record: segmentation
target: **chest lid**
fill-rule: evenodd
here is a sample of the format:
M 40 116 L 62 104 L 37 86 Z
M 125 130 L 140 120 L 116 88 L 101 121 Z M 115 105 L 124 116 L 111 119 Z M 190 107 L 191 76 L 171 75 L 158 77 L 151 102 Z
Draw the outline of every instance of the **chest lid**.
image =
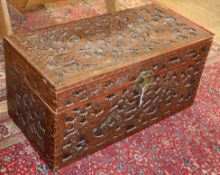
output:
M 55 89 L 62 89 L 90 77 L 98 75 L 108 71 L 112 71 L 126 65 L 135 63 L 145 59 L 149 59 L 169 51 L 212 37 L 212 34 L 180 16 L 169 10 L 152 3 L 144 6 L 115 13 L 91 18 L 78 21 L 56 26 L 33 32 L 11 36 L 7 38 L 8 42 L 19 51 L 28 62 L 48 80 Z

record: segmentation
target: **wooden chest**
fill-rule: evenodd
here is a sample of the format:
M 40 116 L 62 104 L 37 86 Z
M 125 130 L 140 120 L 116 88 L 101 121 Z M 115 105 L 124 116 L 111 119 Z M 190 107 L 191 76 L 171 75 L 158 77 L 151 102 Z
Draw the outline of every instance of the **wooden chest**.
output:
M 192 105 L 203 69 L 213 38 L 213 34 L 165 8 L 152 3 L 141 7 L 102 16 L 96 17 L 41 30 L 34 32 L 16 35 L 5 38 L 4 43 L 6 58 L 7 93 L 9 114 L 42 156 L 52 168 L 58 169 L 88 154 L 103 148 L 145 128 Z

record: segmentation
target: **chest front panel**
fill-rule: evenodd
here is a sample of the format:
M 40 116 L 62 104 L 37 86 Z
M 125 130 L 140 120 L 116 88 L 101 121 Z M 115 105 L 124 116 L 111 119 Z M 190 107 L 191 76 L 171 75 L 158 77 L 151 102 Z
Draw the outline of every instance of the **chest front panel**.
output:
M 60 116 L 65 122 L 63 150 L 63 163 L 64 165 L 73 159 L 75 159 L 81 155 L 94 151 L 119 140 L 124 137 L 132 134 L 185 108 L 190 106 L 194 99 L 207 54 L 210 47 L 210 43 L 198 44 L 196 48 L 183 49 L 183 52 L 179 51 L 176 57 L 168 57 L 164 60 L 170 60 L 163 65 L 156 61 L 150 64 L 146 62 L 146 64 L 141 63 L 139 68 L 131 68 L 131 69 L 115 79 L 111 79 L 111 91 L 103 91 L 98 97 L 80 101 L 75 106 L 64 112 Z M 125 77 L 129 77 L 122 84 L 114 86 L 114 84 L 118 79 L 122 79 Z M 143 73 L 149 72 L 148 80 L 145 85 L 140 84 L 144 82 Z M 92 88 L 84 89 L 86 95 L 92 95 Z M 100 87 L 101 82 L 96 82 L 96 87 Z M 178 62 L 176 60 L 176 65 L 173 64 L 174 59 L 178 58 Z M 103 87 L 105 90 L 106 86 Z

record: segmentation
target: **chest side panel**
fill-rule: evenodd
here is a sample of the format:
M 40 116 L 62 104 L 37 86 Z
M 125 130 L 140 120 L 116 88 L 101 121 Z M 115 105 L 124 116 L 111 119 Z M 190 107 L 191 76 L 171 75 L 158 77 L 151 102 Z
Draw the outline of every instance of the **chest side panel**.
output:
M 37 84 L 36 77 L 31 77 L 34 75 L 30 67 L 26 67 L 28 64 L 24 62 L 20 56 L 11 48 L 7 45 L 5 45 L 5 59 L 7 91 L 7 98 L 8 112 L 12 119 L 25 135 L 44 160 L 46 160 L 49 165 L 54 168 L 61 167 L 58 165 L 59 159 L 59 155 L 62 155 L 62 151 L 57 143 L 57 140 L 62 140 L 63 130 L 62 131 L 64 122 L 59 120 L 63 118 L 56 119 L 56 114 L 48 105 L 42 97 L 37 92 L 38 89 L 34 89 L 34 87 L 30 86 L 30 82 L 37 85 L 37 87 L 45 89 L 41 92 L 45 92 L 48 96 L 48 100 L 51 94 L 47 91 L 48 89 L 45 85 Z
M 48 164 L 53 165 L 54 159 L 55 137 L 57 137 L 56 133 L 55 122 L 55 116 L 45 105 L 38 97 L 24 82 L 16 73 L 11 66 L 6 64 L 6 73 L 7 89 L 8 111 L 9 115 L 11 116 L 13 120 L 29 140 L 31 143 L 37 150 L 43 158 L 47 160 Z

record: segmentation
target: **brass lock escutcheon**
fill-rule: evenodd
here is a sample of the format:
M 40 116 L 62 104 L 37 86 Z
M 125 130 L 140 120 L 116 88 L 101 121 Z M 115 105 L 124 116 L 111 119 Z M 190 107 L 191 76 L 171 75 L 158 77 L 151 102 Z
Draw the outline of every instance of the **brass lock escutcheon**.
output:
M 137 88 L 143 90 L 143 89 L 147 90 L 146 89 L 150 84 L 152 80 L 152 72 L 150 71 L 145 70 L 141 72 L 137 81 Z
M 137 87 L 141 92 L 140 100 L 139 103 L 139 107 L 141 107 L 143 103 L 144 99 L 144 94 L 147 89 L 151 83 L 152 79 L 152 73 L 149 71 L 145 70 L 141 72 L 137 82 Z

